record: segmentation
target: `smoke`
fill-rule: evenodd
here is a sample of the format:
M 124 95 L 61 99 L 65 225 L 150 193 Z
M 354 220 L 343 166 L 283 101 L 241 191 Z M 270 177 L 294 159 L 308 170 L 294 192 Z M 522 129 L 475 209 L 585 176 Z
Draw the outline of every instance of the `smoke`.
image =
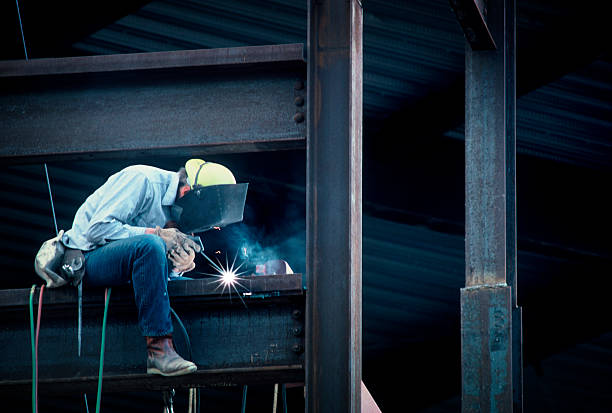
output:
M 242 222 L 229 225 L 219 230 L 210 230 L 202 234 L 206 253 L 211 257 L 216 256 L 224 262 L 226 254 L 229 262 L 236 256 L 238 265 L 244 261 L 243 269 L 254 272 L 256 265 L 261 265 L 267 261 L 280 259 L 286 261 L 295 273 L 305 273 L 305 237 L 306 233 L 305 190 L 305 151 L 282 151 L 260 152 L 255 155 L 236 158 L 219 158 L 221 163 L 225 164 L 233 171 L 240 182 L 250 182 L 244 212 L 244 218 Z
M 257 206 L 255 199 L 245 209 L 244 222 L 230 225 L 219 230 L 214 229 L 202 234 L 206 254 L 214 260 L 215 257 L 223 262 L 227 259 L 231 263 L 236 256 L 236 266 L 244 262 L 240 271 L 247 270 L 246 276 L 255 273 L 256 265 L 261 265 L 270 260 L 283 260 L 287 262 L 295 273 L 305 273 L 305 215 L 301 207 L 288 203 L 275 203 L 276 208 L 263 208 Z M 278 207 L 283 204 L 285 208 Z

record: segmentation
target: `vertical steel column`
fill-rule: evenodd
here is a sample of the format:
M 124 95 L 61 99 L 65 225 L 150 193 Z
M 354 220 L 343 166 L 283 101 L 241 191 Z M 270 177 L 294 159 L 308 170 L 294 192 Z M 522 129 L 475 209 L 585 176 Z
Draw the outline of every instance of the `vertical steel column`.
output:
M 507 283 L 511 288 L 512 332 L 512 361 L 513 393 L 513 413 L 521 413 L 523 409 L 523 365 L 522 342 L 522 309 L 518 307 L 517 296 L 517 242 L 516 219 L 516 0 L 506 0 L 505 11 L 506 36 L 504 45 L 506 50 L 506 180 L 506 237 L 507 241 L 506 260 Z
M 514 202 L 507 199 L 508 191 L 514 199 L 514 90 L 507 94 L 507 87 L 514 89 L 514 66 L 508 67 L 509 46 L 514 49 L 514 23 L 506 21 L 506 6 L 510 1 L 490 0 L 477 3 L 497 46 L 496 50 L 476 51 L 466 44 L 466 123 L 465 127 L 466 149 L 466 287 L 461 290 L 462 384 L 462 412 L 509 412 L 513 411 L 512 322 L 513 289 L 506 283 L 507 265 L 510 259 L 511 277 L 515 272 Z M 508 131 L 511 136 L 511 144 L 507 145 Z M 515 53 L 509 51 L 512 59 Z
M 362 10 L 359 0 L 310 0 L 308 4 L 308 83 L 307 102 L 308 106 L 307 143 L 307 255 L 306 270 L 308 281 L 306 324 L 306 411 L 311 412 L 346 412 L 361 413 L 361 327 L 362 155 Z

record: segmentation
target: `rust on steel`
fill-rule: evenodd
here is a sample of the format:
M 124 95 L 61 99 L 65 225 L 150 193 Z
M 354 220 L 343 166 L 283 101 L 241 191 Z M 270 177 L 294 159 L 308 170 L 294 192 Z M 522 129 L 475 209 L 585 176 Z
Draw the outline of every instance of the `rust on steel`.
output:
M 148 53 L 0 62 L 0 123 L 3 127 L 0 143 L 0 159 L 6 163 L 36 163 L 55 160 L 130 157 L 158 155 L 195 155 L 305 148 L 306 123 L 294 121 L 296 110 L 295 100 L 305 93 L 294 88 L 295 82 L 304 82 L 306 65 L 302 55 L 302 45 L 272 45 L 234 48 Z
M 520 309 L 516 311 L 516 292 L 515 167 L 515 103 L 516 97 L 514 51 L 515 27 L 514 0 L 493 0 L 486 2 L 461 2 L 476 6 L 486 17 L 486 23 L 497 49 L 475 47 L 467 38 L 465 73 L 466 86 L 465 109 L 465 233 L 466 287 L 461 290 L 461 334 L 462 412 L 504 412 L 521 411 L 518 395 L 512 393 L 520 370 L 512 364 L 522 362 L 514 347 L 520 346 Z M 513 320 L 514 313 L 519 320 Z
M 12 60 L 0 62 L 0 77 L 13 77 L 103 72 L 124 71 L 194 67 L 207 67 L 270 63 L 290 63 L 303 62 L 303 44 L 282 44 L 278 45 L 248 46 L 242 47 L 156 52 L 70 57 L 62 58 L 45 58 L 25 60 Z
M 361 404 L 361 299 L 362 145 L 362 11 L 361 2 L 340 0 L 320 1 L 310 0 L 308 4 L 308 24 L 307 157 L 307 260 L 306 264 L 308 289 L 306 325 L 306 404 L 308 412 L 359 412 Z
M 174 340 L 180 354 L 191 359 L 200 367 L 197 373 L 180 379 L 153 377 L 144 374 L 144 341 L 138 328 L 133 292 L 130 286 L 113 287 L 112 299 L 109 303 L 105 358 L 105 391 L 124 391 L 128 389 L 155 389 L 163 387 L 193 387 L 211 384 L 229 384 L 251 382 L 300 382 L 304 380 L 304 358 L 303 315 L 305 298 L 300 274 L 243 277 L 237 287 L 241 297 L 234 290 L 231 297 L 220 289 L 214 279 L 172 281 L 167 285 L 172 307 L 182 320 L 191 342 L 191 351 L 181 330 L 175 327 Z M 40 344 L 51 357 L 39 358 L 39 388 L 42 393 L 69 393 L 79 389 L 86 391 L 95 387 L 97 380 L 101 318 L 104 308 L 104 288 L 85 290 L 83 301 L 83 357 L 77 357 L 75 311 L 76 289 L 64 287 L 45 291 L 44 304 L 44 318 L 40 332 Z M 0 290 L 0 323 L 3 327 L 1 340 L 8 343 L 29 342 L 30 333 L 27 323 L 29 289 Z M 31 391 L 31 359 L 29 346 L 9 346 L 5 352 L 6 360 L 0 367 L 0 395 Z

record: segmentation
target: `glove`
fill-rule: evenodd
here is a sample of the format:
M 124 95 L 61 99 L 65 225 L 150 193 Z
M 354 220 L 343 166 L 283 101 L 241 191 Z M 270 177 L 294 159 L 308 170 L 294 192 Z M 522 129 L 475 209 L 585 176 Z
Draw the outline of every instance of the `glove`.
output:
M 168 252 L 168 258 L 173 265 L 173 272 L 183 273 L 184 272 L 189 272 L 195 268 L 194 257 L 195 259 L 195 252 L 192 248 L 189 247 L 185 248 L 176 248 Z
M 163 229 L 157 225 L 153 233 L 161 237 L 164 241 L 166 245 L 167 249 L 169 253 L 173 250 L 179 250 L 181 249 L 187 251 L 188 247 L 189 248 L 196 252 L 200 252 L 200 246 L 186 235 L 175 228 L 171 228 Z

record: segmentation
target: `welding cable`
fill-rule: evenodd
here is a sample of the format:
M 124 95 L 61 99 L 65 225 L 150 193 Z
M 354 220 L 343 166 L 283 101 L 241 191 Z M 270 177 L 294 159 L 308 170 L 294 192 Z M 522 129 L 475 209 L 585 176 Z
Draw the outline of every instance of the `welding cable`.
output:
M 110 300 L 111 292 L 111 287 L 105 289 L 105 302 L 103 318 L 102 331 L 101 346 L 100 357 L 99 372 L 97 394 L 96 409 L 96 413 L 100 413 L 101 391 L 102 387 L 103 365 L 104 359 L 105 337 L 106 325 L 107 321 L 108 305 Z
M 34 321 L 33 310 L 33 298 L 36 287 L 35 283 L 31 288 L 29 298 L 29 304 L 30 326 L 31 343 L 32 357 L 32 412 L 36 413 L 36 366 L 35 343 Z
M 286 385 L 284 384 L 281 385 L 281 390 L 283 406 L 283 413 L 287 413 L 288 411 L 287 404 Z
M 243 385 L 242 405 L 241 409 L 241 413 L 245 413 L 246 411 L 246 405 L 247 397 L 248 385 Z
M 193 359 L 192 348 L 189 336 L 185 327 L 177 313 L 176 313 L 172 307 L 170 307 L 171 313 L 175 318 L 179 325 L 182 331 L 187 347 L 188 347 L 189 361 L 194 361 Z M 196 413 L 200 413 L 200 390 L 198 387 L 196 390 L 196 394 L 192 395 L 194 396 L 197 403 Z M 191 401 L 192 394 L 191 396 L 191 389 L 189 395 Z
M 189 357 L 189 361 L 193 361 L 192 349 L 190 339 L 186 329 L 184 325 L 179 317 L 175 311 L 170 306 L 171 313 L 173 314 L 181 329 L 186 342 L 186 344 L 188 348 Z
M 56 216 L 51 188 L 49 176 L 48 171 L 47 165 L 45 162 L 44 166 L 48 188 L 52 213 L 53 218 L 55 227 L 56 235 L 58 235 L 58 229 Z
M 19 5 L 19 1 L 17 0 L 16 1 L 16 5 L 18 17 L 20 28 L 23 45 L 25 57 L 26 62 L 28 59 L 27 48 L 26 46 L 24 34 L 21 17 Z
M 273 406 L 272 413 L 276 413 L 277 412 L 277 408 L 278 390 L 278 383 L 275 383 L 274 387 L 273 402 Z
M 45 285 L 43 284 L 40 289 L 38 307 L 37 322 L 36 326 L 35 343 L 35 369 L 36 391 L 35 397 L 36 401 L 36 412 L 38 412 L 38 376 L 39 378 L 38 371 L 38 347 L 39 339 L 40 325 L 42 310 L 42 305 L 43 293 Z

